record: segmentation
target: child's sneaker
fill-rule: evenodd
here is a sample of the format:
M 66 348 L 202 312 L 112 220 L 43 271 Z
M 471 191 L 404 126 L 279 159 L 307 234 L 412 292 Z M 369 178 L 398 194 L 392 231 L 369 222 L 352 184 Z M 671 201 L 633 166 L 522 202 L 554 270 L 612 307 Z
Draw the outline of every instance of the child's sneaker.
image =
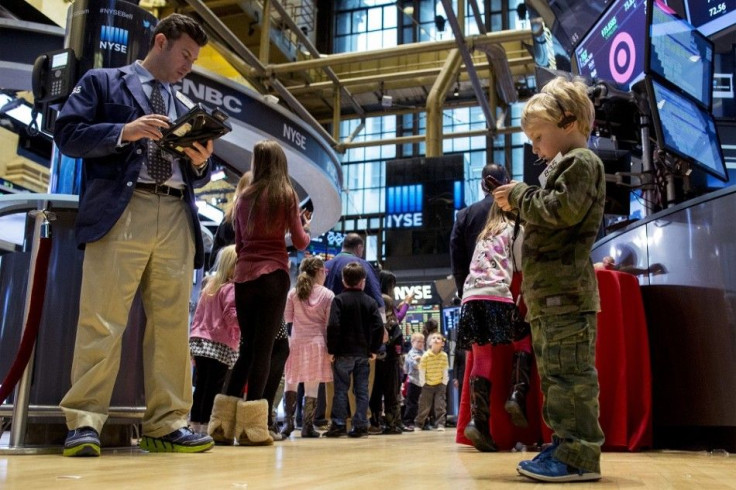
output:
M 598 480 L 602 477 L 600 473 L 588 471 L 570 466 L 560 461 L 552 456 L 547 456 L 536 460 L 524 461 L 520 462 L 516 469 L 520 474 L 535 480 L 546 482 L 567 482 L 590 481 Z

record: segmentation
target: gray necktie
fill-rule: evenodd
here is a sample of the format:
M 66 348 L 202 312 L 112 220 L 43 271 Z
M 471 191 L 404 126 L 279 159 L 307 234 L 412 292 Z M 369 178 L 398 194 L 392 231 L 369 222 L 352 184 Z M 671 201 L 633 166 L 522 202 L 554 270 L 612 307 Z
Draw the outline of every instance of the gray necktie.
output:
M 160 147 L 152 140 L 149 140 L 148 149 L 147 167 L 149 175 L 154 179 L 157 184 L 162 184 L 172 176 L 172 169 L 171 162 L 165 158 Z M 166 115 L 167 113 L 164 101 L 161 92 L 161 84 L 158 80 L 154 80 L 152 86 L 152 93 L 150 101 L 154 113 Z

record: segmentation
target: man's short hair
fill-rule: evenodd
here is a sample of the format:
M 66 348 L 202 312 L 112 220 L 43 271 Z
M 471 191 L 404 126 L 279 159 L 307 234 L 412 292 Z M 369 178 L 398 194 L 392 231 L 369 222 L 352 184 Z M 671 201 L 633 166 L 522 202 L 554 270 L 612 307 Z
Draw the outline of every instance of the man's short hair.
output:
M 343 267 L 342 274 L 342 278 L 344 282 L 347 287 L 357 287 L 362 280 L 366 278 L 366 272 L 364 268 L 360 263 L 356 262 L 351 262 Z
M 155 36 L 159 33 L 163 33 L 168 40 L 175 41 L 185 34 L 191 38 L 201 47 L 207 44 L 208 40 L 208 36 L 199 23 L 192 18 L 182 14 L 174 13 L 160 20 L 155 29 L 151 40 L 150 49 L 154 44 Z
M 348 233 L 345 238 L 341 247 L 345 250 L 351 251 L 355 250 L 359 246 L 364 245 L 364 240 L 359 234 L 355 233 Z

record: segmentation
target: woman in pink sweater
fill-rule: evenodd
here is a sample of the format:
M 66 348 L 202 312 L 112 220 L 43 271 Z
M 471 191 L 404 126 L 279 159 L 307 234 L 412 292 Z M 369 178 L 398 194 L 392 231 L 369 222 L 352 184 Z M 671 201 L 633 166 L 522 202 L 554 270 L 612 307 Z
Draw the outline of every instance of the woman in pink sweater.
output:
M 280 327 L 290 283 L 285 234 L 290 233 L 293 246 L 303 251 L 311 241 L 308 232 L 309 221 L 299 210 L 297 196 L 288 176 L 286 156 L 277 141 L 265 140 L 256 144 L 253 150 L 252 167 L 253 179 L 237 200 L 234 216 L 235 244 L 238 257 L 234 274 L 236 306 L 242 341 L 239 358 L 234 367 L 220 405 L 216 402 L 208 430 L 216 441 L 226 442 L 234 438 L 242 445 L 263 445 L 274 443 L 267 426 L 268 403 L 264 396 L 264 389 L 269 373 L 273 345 Z M 245 402 L 240 398 L 248 385 Z
M 308 257 L 302 261 L 296 287 L 289 291 L 284 316 L 285 321 L 293 323 L 289 341 L 290 353 L 286 365 L 285 400 L 286 424 L 281 432 L 284 437 L 288 437 L 294 429 L 294 417 L 297 401 L 297 387 L 300 382 L 304 382 L 305 399 L 302 428 L 301 433 L 302 437 L 320 437 L 313 424 L 319 385 L 320 383 L 334 381 L 325 339 L 326 328 L 334 293 L 324 286 L 326 271 L 323 260 L 318 257 Z

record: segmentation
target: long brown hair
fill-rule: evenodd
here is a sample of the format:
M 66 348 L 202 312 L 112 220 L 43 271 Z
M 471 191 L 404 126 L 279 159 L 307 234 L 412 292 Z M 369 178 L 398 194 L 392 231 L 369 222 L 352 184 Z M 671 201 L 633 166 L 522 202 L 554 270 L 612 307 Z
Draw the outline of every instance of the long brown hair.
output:
M 233 223 L 235 209 L 238 199 L 242 194 L 245 189 L 252 181 L 252 173 L 253 172 L 249 171 L 244 173 L 241 177 L 238 182 L 231 201 L 226 208 L 225 211 L 223 220 L 229 223 Z
M 296 193 L 289 179 L 286 156 L 280 144 L 273 140 L 264 140 L 259 142 L 254 146 L 251 170 L 253 175 L 251 184 L 246 187 L 242 195 L 252 199 L 251 215 L 262 214 L 273 218 L 266 221 L 266 229 L 271 232 L 276 224 L 284 224 L 286 220 L 277 218 L 286 216 L 286 214 L 297 201 Z M 246 226 L 246 233 L 253 233 L 254 220 L 248 218 Z M 261 203 L 261 198 L 265 193 L 266 201 Z M 260 209 L 262 204 L 265 205 L 265 209 Z
M 304 258 L 300 265 L 300 273 L 297 279 L 296 288 L 295 286 L 297 297 L 302 301 L 307 300 L 311 294 L 314 286 L 314 282 L 317 272 L 324 267 L 324 261 L 318 256 Z

